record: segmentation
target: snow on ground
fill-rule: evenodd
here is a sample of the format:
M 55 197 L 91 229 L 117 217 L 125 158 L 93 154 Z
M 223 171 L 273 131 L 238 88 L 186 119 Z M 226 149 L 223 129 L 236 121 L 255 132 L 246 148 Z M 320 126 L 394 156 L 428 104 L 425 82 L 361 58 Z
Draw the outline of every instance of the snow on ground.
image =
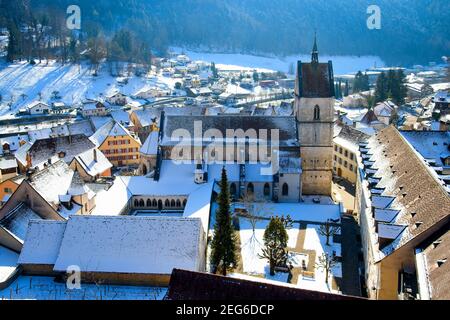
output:
M 69 105 L 80 102 L 88 98 L 98 98 L 101 94 L 105 96 L 113 92 L 119 91 L 129 96 L 133 95 L 142 89 L 156 86 L 162 89 L 173 89 L 176 81 L 174 79 L 162 77 L 153 77 L 149 78 L 133 76 L 129 78 L 127 84 L 118 81 L 124 78 L 115 78 L 110 76 L 105 65 L 97 77 L 93 77 L 88 64 L 82 64 L 81 66 L 68 64 L 64 66 L 56 62 L 50 61 L 47 66 L 45 62 L 33 66 L 24 62 L 7 65 L 4 64 L 0 65 L 0 93 L 3 97 L 3 105 L 0 105 L 0 116 L 4 116 L 13 114 L 31 102 L 38 99 L 41 92 L 43 102 L 50 102 L 54 91 L 58 91 L 62 101 Z M 11 99 L 12 95 L 14 99 L 14 104 L 11 111 L 6 105 Z M 22 98 L 22 94 L 27 95 Z
M 240 221 L 241 254 L 242 256 L 243 272 L 249 274 L 260 274 L 258 275 L 266 274 L 266 267 L 268 264 L 267 260 L 259 258 L 259 256 L 262 252 L 262 249 L 264 245 L 263 240 L 264 232 L 270 221 L 258 221 L 256 225 L 255 234 L 253 234 L 252 225 L 248 219 L 241 218 Z
M 257 69 L 259 72 L 276 71 L 288 72 L 289 66 L 294 62 L 294 66 L 298 60 L 305 61 L 311 61 L 311 55 L 295 55 L 281 58 L 279 57 L 267 57 L 244 54 L 232 54 L 210 53 L 186 51 L 186 54 L 193 60 L 202 60 L 208 62 L 215 62 L 218 69 L 233 71 L 238 70 L 250 70 Z M 383 61 L 378 57 L 374 56 L 332 56 L 320 55 L 320 60 L 325 61 L 332 60 L 335 74 L 343 74 L 355 72 L 373 67 L 375 65 L 380 67 L 385 65 Z M 178 48 L 174 48 L 174 51 L 182 51 Z
M 270 208 L 274 213 L 276 215 L 280 215 L 285 216 L 289 215 L 295 221 L 306 221 L 321 222 L 325 222 L 330 219 L 335 220 L 340 219 L 340 206 L 335 204 L 314 204 L 309 202 L 307 203 L 286 203 L 270 204 Z
M 240 218 L 241 257 L 242 257 L 243 272 L 248 276 L 257 276 L 285 283 L 287 282 L 287 274 L 279 273 L 274 277 L 270 277 L 268 263 L 266 259 L 262 259 L 258 256 L 262 253 L 264 232 L 269 223 L 267 220 L 257 221 L 256 226 L 255 233 L 253 233 L 251 222 L 248 219 Z M 276 214 L 285 216 L 289 214 L 294 221 L 326 222 L 329 219 L 340 219 L 340 207 L 336 205 L 296 204 L 271 204 L 273 210 Z M 316 264 L 319 260 L 319 258 L 325 251 L 331 255 L 334 251 L 340 256 L 341 250 L 340 244 L 334 244 L 330 238 L 331 246 L 326 246 L 326 237 L 319 235 L 319 226 L 308 224 L 304 246 L 305 250 L 314 250 L 316 253 Z M 325 271 L 321 269 L 315 269 L 315 279 L 310 280 L 304 279 L 300 276 L 298 283 L 293 285 L 303 288 L 314 290 L 331 292 L 332 291 L 325 283 Z M 294 227 L 288 230 L 289 239 L 288 248 L 295 248 L 296 246 L 299 233 L 299 224 L 295 222 Z M 307 261 L 309 257 L 294 255 L 290 256 L 294 267 L 300 267 L 303 259 Z M 337 277 L 342 277 L 342 266 L 340 264 L 333 269 L 333 275 Z
M 330 238 L 330 246 L 326 246 L 326 237 L 319 234 L 319 226 L 308 225 L 305 238 L 304 249 L 308 250 L 312 250 L 316 251 L 316 263 L 318 263 L 320 258 L 325 252 L 332 256 L 333 251 L 340 252 L 340 244 L 334 244 Z M 315 273 L 315 279 L 310 279 L 304 278 L 300 276 L 297 285 L 302 288 L 319 291 L 331 292 L 330 288 L 331 284 L 331 280 L 328 282 L 330 283 L 328 286 L 325 282 L 326 275 L 324 270 L 321 268 L 316 268 Z M 342 266 L 340 262 L 332 271 L 333 276 L 342 277 Z
M 68 290 L 65 283 L 56 283 L 52 277 L 36 277 L 20 276 L 10 287 L 0 291 L 0 300 L 92 300 L 163 300 L 168 288 L 145 287 L 97 285 L 93 284 L 82 284 L 80 290 Z

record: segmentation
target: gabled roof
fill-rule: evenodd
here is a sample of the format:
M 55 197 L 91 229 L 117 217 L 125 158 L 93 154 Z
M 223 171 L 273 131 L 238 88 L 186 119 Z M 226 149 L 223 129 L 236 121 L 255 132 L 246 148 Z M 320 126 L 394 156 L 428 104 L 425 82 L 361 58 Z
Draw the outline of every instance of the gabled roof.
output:
M 49 106 L 48 104 L 41 101 L 34 101 L 32 102 L 26 106 L 27 109 L 31 109 L 39 105 L 42 105 L 46 107 L 50 107 Z
M 374 122 L 379 122 L 379 120 L 376 115 L 374 111 L 372 110 L 368 110 L 366 114 L 363 117 L 360 122 L 364 123 L 365 124 L 370 124 Z
M 90 139 L 97 147 L 100 147 L 108 137 L 130 136 L 129 137 L 133 139 L 135 139 L 134 138 L 131 134 L 124 126 L 117 122 L 118 121 L 113 120 L 106 123 L 91 136 Z
M 85 152 L 75 157 L 74 160 L 76 160 L 86 172 L 88 174 L 93 177 L 101 174 L 113 166 L 111 163 L 102 152 L 96 149 L 92 149 Z

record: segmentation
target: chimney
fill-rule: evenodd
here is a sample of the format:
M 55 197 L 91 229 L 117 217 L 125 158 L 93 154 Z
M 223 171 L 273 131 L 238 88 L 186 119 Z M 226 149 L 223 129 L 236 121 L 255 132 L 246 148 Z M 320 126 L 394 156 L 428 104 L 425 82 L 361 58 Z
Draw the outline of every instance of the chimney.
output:
M 26 165 L 27 169 L 31 168 L 32 166 L 32 158 L 30 152 L 27 152 L 26 157 Z
M 93 154 L 94 162 L 98 162 L 97 154 L 97 150 L 94 148 L 93 150 Z

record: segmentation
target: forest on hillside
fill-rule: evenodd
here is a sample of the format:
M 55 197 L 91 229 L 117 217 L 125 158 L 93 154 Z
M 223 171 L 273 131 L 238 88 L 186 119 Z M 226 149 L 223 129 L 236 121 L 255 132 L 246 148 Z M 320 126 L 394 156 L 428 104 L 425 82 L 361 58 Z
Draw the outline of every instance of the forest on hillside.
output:
M 75 4 L 80 5 L 82 12 L 82 30 L 88 33 L 100 30 L 108 37 L 113 37 L 116 31 L 123 29 L 131 30 L 135 36 L 146 41 L 153 50 L 162 52 L 170 45 L 214 51 L 284 55 L 306 53 L 310 52 L 313 33 L 317 30 L 320 52 L 324 54 L 337 55 L 377 55 L 389 64 L 401 64 L 424 63 L 430 61 L 439 61 L 440 57 L 449 54 L 450 48 L 450 21 L 447 16 L 450 11 L 450 2 L 446 0 L 249 0 L 98 0 L 20 0 L 14 1 L 0 0 L 3 21 L 21 16 L 21 10 L 27 8 L 32 12 L 44 12 L 51 16 L 64 15 L 68 5 Z M 370 4 L 377 4 L 381 9 L 381 30 L 369 30 L 366 25 L 368 15 L 366 11 Z

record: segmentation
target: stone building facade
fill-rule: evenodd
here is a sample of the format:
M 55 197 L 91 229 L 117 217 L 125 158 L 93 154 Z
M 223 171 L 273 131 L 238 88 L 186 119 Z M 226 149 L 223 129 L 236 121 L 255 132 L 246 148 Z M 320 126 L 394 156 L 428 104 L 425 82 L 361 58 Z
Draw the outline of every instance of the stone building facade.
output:
M 335 100 L 333 67 L 331 60 L 327 63 L 320 63 L 318 57 L 317 42 L 315 41 L 312 54 L 312 61 L 309 63 L 298 62 L 295 95 L 295 105 L 294 109 L 295 115 L 298 125 L 298 138 L 300 145 L 300 152 L 302 160 L 302 168 L 303 172 L 302 176 L 303 194 L 308 195 L 331 195 L 332 181 L 333 130 L 334 124 L 334 104 Z

